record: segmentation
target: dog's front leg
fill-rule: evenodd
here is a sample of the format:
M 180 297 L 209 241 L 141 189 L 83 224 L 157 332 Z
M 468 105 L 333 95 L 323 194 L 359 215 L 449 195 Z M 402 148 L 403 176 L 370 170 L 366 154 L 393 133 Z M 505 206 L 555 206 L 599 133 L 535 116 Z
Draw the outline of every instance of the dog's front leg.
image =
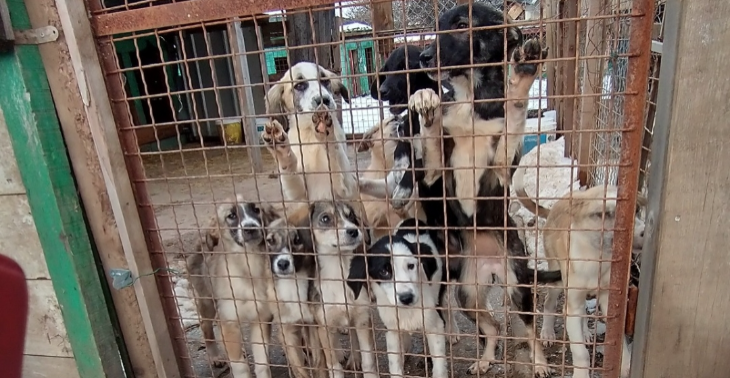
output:
M 378 378 L 378 374 L 376 372 L 376 363 L 374 353 L 374 341 L 372 331 L 372 323 L 370 317 L 370 312 L 366 309 L 362 309 L 357 312 L 356 327 L 355 333 L 357 334 L 358 344 L 360 350 L 363 378 Z
M 573 378 L 589 378 L 590 356 L 588 350 L 584 344 L 583 323 L 582 317 L 585 316 L 585 305 L 586 291 L 575 289 L 568 289 L 566 297 L 566 317 L 565 326 L 570 343 L 570 348 L 574 365 Z M 571 283 L 568 283 L 569 288 Z
M 280 324 L 281 329 L 279 335 L 282 337 L 280 341 L 285 350 L 285 354 L 292 372 L 293 378 L 309 378 L 305 366 L 305 358 L 303 348 L 306 344 L 302 342 L 303 335 L 299 333 L 301 327 L 296 325 L 288 324 Z M 306 330 L 301 330 L 302 332 L 306 332 Z
M 247 359 L 245 355 L 241 329 L 236 307 L 232 300 L 219 301 L 219 314 L 221 318 L 221 331 L 224 345 L 230 364 L 231 376 L 234 378 L 250 378 L 251 374 Z
M 552 286 L 547 288 L 547 291 L 544 302 L 542 327 L 540 337 L 545 346 L 551 346 L 556 338 L 555 330 L 554 327 L 559 295 L 562 290 L 558 287 L 554 287 Z M 556 284 L 563 286 L 561 282 Z
M 389 374 L 393 377 L 403 377 L 403 351 L 401 345 L 400 337 L 398 330 L 388 330 L 386 333 L 386 342 L 389 365 Z
M 335 337 L 334 333 L 329 330 L 327 326 L 319 326 L 318 329 L 319 337 L 324 353 L 326 364 L 329 371 L 329 378 L 344 378 L 344 370 L 341 362 L 339 358 L 339 354 L 336 349 L 338 341 Z
M 506 95 L 505 108 L 505 135 L 500 138 L 495 151 L 494 163 L 501 185 L 506 188 L 511 182 L 509 166 L 513 161 L 524 138 L 529 92 L 537 76 L 541 71 L 541 63 L 536 61 L 547 58 L 547 50 L 543 49 L 538 39 L 530 39 L 522 46 L 514 51 L 512 59 L 513 72 L 509 80 L 509 84 Z
M 432 376 L 434 378 L 444 378 L 448 377 L 446 355 L 446 342 L 445 327 L 444 323 L 436 311 L 429 311 L 427 324 L 426 335 L 428 345 L 429 353 L 431 357 L 433 365 Z
M 437 93 L 431 89 L 422 89 L 415 92 L 409 99 L 409 108 L 418 113 L 422 124 L 421 135 L 419 139 L 422 146 L 423 164 L 425 171 L 424 180 L 426 184 L 431 185 L 441 176 L 443 167 L 442 144 L 442 128 L 441 101 Z
M 262 320 L 260 323 L 253 323 L 251 326 L 251 347 L 253 356 L 256 378 L 271 378 L 271 373 L 268 355 L 268 349 L 271 342 L 271 324 Z

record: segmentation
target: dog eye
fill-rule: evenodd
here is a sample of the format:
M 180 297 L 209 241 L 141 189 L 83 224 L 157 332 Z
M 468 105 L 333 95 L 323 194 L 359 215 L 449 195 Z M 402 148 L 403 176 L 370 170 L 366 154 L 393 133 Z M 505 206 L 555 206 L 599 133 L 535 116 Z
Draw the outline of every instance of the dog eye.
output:
M 237 218 L 237 214 L 234 212 L 232 212 L 227 215 L 227 219 L 232 220 L 236 220 Z
M 326 79 L 321 79 L 320 82 L 321 85 L 327 87 L 330 85 L 330 80 Z
M 464 29 L 468 28 L 468 24 L 465 22 L 459 22 L 457 25 L 457 29 Z
M 306 82 L 299 82 L 293 87 L 298 91 L 303 91 L 307 89 L 308 85 L 308 83 Z
M 386 269 L 382 269 L 384 270 L 381 270 L 380 274 L 379 274 L 382 279 L 389 279 L 391 274 L 390 270 Z
M 414 263 L 410 263 L 407 265 L 407 269 L 410 270 L 411 270 L 415 269 L 415 265 Z
M 260 209 L 257 207 L 253 207 L 253 210 L 254 214 L 258 214 L 260 213 Z
M 331 219 L 330 220 L 330 216 L 325 214 L 320 218 L 320 222 L 323 224 L 329 224 Z

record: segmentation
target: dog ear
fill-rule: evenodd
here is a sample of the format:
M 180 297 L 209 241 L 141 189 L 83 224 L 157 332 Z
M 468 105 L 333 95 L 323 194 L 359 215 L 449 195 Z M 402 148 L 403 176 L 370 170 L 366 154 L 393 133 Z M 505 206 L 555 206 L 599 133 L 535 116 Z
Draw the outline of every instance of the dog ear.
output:
M 268 226 L 277 219 L 281 218 L 279 214 L 270 203 L 261 203 L 259 206 L 262 215 L 261 216 L 264 226 Z
M 289 126 L 288 118 L 286 115 L 287 111 L 284 107 L 283 98 L 285 87 L 283 83 L 278 83 L 271 87 L 264 99 L 265 100 L 266 112 L 269 117 L 279 122 L 283 127 L 285 132 L 288 132 Z
M 366 259 L 364 255 L 358 255 L 353 258 L 350 264 L 349 275 L 348 273 L 347 284 L 353 291 L 355 298 L 358 298 L 362 288 L 366 285 L 367 273 Z
M 209 222 L 208 229 L 205 234 L 205 241 L 208 251 L 212 251 L 218 244 L 220 240 L 220 230 L 218 221 L 217 216 L 212 218 Z
M 345 86 L 340 78 L 334 73 L 328 70 L 324 69 L 323 70 L 328 78 L 329 76 L 331 88 L 334 94 L 340 95 L 345 102 L 349 104 L 350 102 L 350 97 L 348 89 Z

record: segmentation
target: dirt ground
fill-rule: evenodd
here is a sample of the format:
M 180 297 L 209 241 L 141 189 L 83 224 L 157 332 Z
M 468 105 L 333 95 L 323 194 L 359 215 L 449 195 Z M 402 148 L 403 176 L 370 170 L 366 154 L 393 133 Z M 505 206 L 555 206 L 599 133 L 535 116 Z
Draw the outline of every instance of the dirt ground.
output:
M 191 293 L 184 275 L 185 269 L 184 254 L 194 252 L 200 237 L 199 228 L 205 226 L 213 213 L 216 202 L 242 194 L 249 199 L 279 200 L 282 196 L 278 180 L 267 175 L 275 169 L 268 151 L 262 150 L 266 173 L 253 177 L 247 151 L 243 148 L 230 148 L 213 147 L 201 150 L 198 145 L 189 145 L 182 153 L 178 151 L 158 153 L 143 156 L 148 191 L 156 216 L 157 226 L 170 266 L 181 274 L 173 280 L 189 348 L 197 377 L 229 377 L 227 368 L 212 368 L 203 344 Z M 497 354 L 499 358 L 507 362 L 494 365 L 485 376 L 512 378 L 531 377 L 529 350 L 526 343 L 508 339 L 501 339 Z M 454 377 L 466 375 L 466 370 L 482 352 L 478 345 L 475 326 L 461 314 L 457 315 L 462 340 L 449 351 L 449 366 Z M 515 315 L 511 316 L 510 327 L 516 327 L 505 332 L 501 290 L 496 289 L 490 299 L 492 306 L 498 313 L 494 316 L 503 324 L 501 336 L 523 334 L 524 327 Z M 274 378 L 287 377 L 286 360 L 280 347 L 276 344 L 271 351 L 272 374 Z M 570 357 L 561 343 L 545 349 L 549 364 L 569 365 Z M 378 330 L 376 337 L 379 370 L 382 376 L 387 376 L 388 368 L 384 332 Z M 408 376 L 427 377 L 423 358 L 413 356 L 406 359 L 405 371 Z M 353 147 L 349 151 L 350 158 L 359 169 L 363 169 L 368 165 L 369 156 L 365 153 L 356 154 Z M 412 354 L 422 354 L 424 348 L 420 337 L 414 334 Z M 563 321 L 559 316 L 556 321 L 556 335 L 563 335 Z M 563 376 L 570 372 L 556 368 L 556 376 Z M 385 329 L 374 314 L 376 329 Z

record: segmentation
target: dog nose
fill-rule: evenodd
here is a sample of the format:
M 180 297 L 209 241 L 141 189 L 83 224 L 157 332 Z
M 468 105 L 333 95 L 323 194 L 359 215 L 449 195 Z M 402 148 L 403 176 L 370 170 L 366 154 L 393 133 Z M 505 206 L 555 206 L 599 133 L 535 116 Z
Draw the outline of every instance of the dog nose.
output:
M 357 229 L 347 229 L 346 231 L 347 235 L 351 237 L 352 238 L 357 238 L 359 235 L 359 230 Z
M 430 63 L 433 58 L 433 53 L 430 48 L 425 50 L 419 55 L 419 60 L 422 66 L 427 64 Z
M 389 93 L 390 92 L 388 87 L 384 86 L 381 85 L 379 91 L 382 99 L 386 99 L 388 97 Z
M 330 98 L 327 96 L 315 96 L 313 100 L 315 106 L 325 105 L 326 106 L 330 106 L 330 102 L 331 102 Z
M 400 302 L 404 305 L 409 305 L 413 303 L 415 298 L 415 296 L 411 293 L 403 293 L 405 294 L 400 294 L 399 297 Z
M 277 268 L 278 266 L 279 270 L 284 271 L 288 270 L 290 263 L 288 260 L 279 260 L 277 263 Z

